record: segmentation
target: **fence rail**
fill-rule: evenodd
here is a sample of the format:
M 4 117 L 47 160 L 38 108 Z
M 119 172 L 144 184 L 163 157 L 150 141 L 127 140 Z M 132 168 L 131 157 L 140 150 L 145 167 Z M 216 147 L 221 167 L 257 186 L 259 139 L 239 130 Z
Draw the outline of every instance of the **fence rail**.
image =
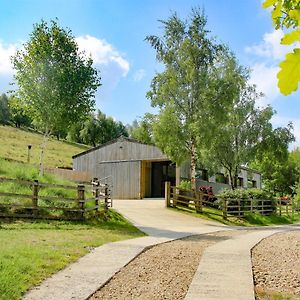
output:
M 274 214 L 283 215 L 293 215 L 296 211 L 300 211 L 300 205 L 292 199 L 288 202 L 280 200 L 260 199 L 223 199 L 198 191 L 190 190 L 186 190 L 175 186 L 171 186 L 169 182 L 166 182 L 165 187 L 165 199 L 167 207 L 175 207 L 188 208 L 194 210 L 198 213 L 203 213 L 203 208 L 208 207 L 215 208 L 215 211 L 209 211 L 210 214 L 219 214 L 225 219 L 232 217 L 244 217 L 245 213 L 256 212 L 266 215 Z
M 0 191 L 0 217 L 21 217 L 34 218 L 57 219 L 66 219 L 71 220 L 84 219 L 89 212 L 89 216 L 97 216 L 102 212 L 106 212 L 112 205 L 112 201 L 110 191 L 111 189 L 109 185 L 95 178 L 89 184 L 67 185 L 44 183 L 37 181 L 22 180 L 0 177 L 0 188 L 2 183 L 12 183 L 18 186 L 22 192 L 8 191 Z M 46 194 L 50 192 L 50 195 Z

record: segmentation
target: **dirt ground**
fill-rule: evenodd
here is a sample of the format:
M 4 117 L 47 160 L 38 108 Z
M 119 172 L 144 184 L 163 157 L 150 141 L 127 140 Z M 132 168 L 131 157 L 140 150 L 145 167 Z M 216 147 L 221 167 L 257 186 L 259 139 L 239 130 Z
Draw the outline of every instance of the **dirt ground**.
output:
M 253 248 L 252 253 L 252 259 L 255 288 L 257 293 L 257 299 L 300 299 L 300 230 L 281 233 L 278 233 L 261 241 L 258 245 Z M 274 298 L 276 294 L 284 294 L 279 298 Z
M 92 296 L 89 300 L 94 300 L 98 299 L 105 300 L 111 300 L 115 299 L 122 300 L 134 299 L 153 300 L 168 299 L 173 300 L 184 299 L 194 275 L 200 262 L 201 256 L 206 248 L 220 241 L 228 239 L 236 235 L 242 234 L 242 231 L 224 231 L 215 233 L 194 236 L 162 244 L 154 247 L 144 252 L 126 266 L 118 273 L 103 287 Z

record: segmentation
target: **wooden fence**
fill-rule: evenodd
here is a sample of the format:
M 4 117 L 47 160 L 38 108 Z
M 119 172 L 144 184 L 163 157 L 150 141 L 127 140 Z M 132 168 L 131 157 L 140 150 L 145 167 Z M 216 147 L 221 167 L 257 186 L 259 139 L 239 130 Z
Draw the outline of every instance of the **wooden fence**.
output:
M 36 180 L 32 181 L 20 180 L 0 177 L 0 195 L 0 217 L 44 218 L 47 219 L 62 219 L 73 220 L 84 219 L 87 215 L 92 216 L 96 216 L 100 213 L 106 211 L 112 206 L 112 202 L 110 194 L 110 187 L 96 178 L 89 184 L 78 184 L 78 186 L 43 183 Z M 19 192 L 13 191 L 8 192 L 2 190 L 11 190 L 16 188 Z
M 293 215 L 296 211 L 300 211 L 300 204 L 291 199 L 290 201 L 255 199 L 223 199 L 196 191 L 192 190 L 187 190 L 179 188 L 180 187 L 170 186 L 170 182 L 166 182 L 165 191 L 165 199 L 167 207 L 178 207 L 191 209 L 199 213 L 203 213 L 205 208 L 215 208 L 215 210 L 206 210 L 205 213 L 217 214 L 222 215 L 223 219 L 226 219 L 230 217 L 244 217 L 245 213 L 252 212 L 257 212 L 266 215 L 274 214 L 283 215 Z

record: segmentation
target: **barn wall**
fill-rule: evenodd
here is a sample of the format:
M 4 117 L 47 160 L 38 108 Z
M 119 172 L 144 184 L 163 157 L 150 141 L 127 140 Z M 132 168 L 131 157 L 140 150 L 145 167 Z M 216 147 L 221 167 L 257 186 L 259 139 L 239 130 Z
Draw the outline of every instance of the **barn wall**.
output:
M 140 180 L 141 161 L 128 161 L 126 162 L 110 162 L 98 163 L 95 169 L 95 177 L 100 178 L 111 176 L 113 185 L 112 192 L 112 197 L 115 199 L 140 199 L 140 186 L 141 178 Z
M 165 155 L 155 146 L 138 143 L 125 140 L 120 140 L 113 143 L 83 154 L 73 159 L 73 169 L 81 171 L 89 171 L 94 169 L 96 164 L 100 162 L 116 161 L 141 160 L 163 160 L 167 159 Z

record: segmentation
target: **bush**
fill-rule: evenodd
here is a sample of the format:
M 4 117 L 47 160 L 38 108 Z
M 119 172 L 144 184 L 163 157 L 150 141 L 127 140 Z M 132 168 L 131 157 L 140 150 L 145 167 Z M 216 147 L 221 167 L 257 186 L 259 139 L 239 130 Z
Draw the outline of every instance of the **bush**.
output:
M 182 189 L 189 190 L 191 190 L 191 182 L 187 180 L 182 180 L 184 181 L 181 181 L 178 187 Z

